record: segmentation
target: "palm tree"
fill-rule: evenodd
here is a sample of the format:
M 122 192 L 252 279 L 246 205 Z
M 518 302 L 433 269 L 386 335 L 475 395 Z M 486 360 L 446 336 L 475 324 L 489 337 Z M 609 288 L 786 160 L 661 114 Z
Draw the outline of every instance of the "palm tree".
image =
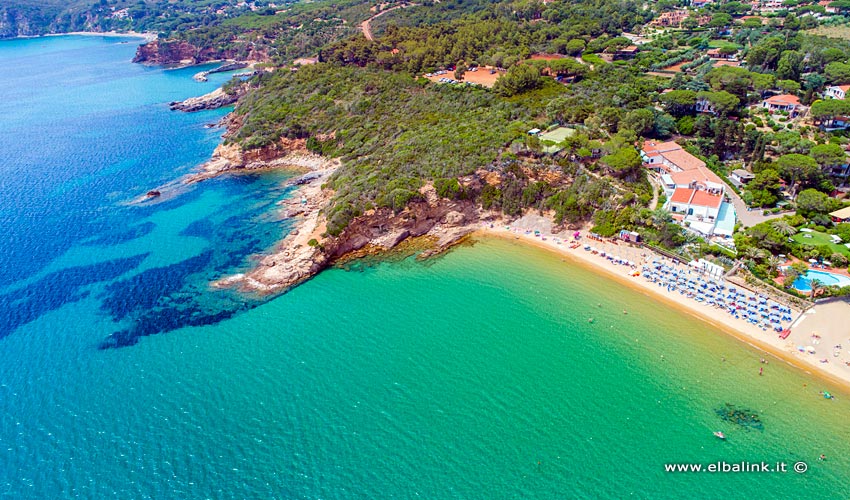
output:
M 789 237 L 797 233 L 797 229 L 785 220 L 774 220 L 771 224 L 772 228 L 779 233 Z
M 744 251 L 744 255 L 751 260 L 761 260 L 767 257 L 768 253 L 764 250 L 757 247 L 747 247 Z
M 771 255 L 767 261 L 768 268 L 771 273 L 778 272 L 780 266 L 783 262 L 783 260 L 775 256 Z
M 651 217 L 652 225 L 657 228 L 661 228 L 665 224 L 672 220 L 670 213 L 663 208 L 660 207 L 653 210 Z
M 815 278 L 812 278 L 809 283 L 809 285 L 811 289 L 811 297 L 813 300 L 815 296 L 818 291 L 820 291 L 823 287 L 823 283 L 819 280 Z

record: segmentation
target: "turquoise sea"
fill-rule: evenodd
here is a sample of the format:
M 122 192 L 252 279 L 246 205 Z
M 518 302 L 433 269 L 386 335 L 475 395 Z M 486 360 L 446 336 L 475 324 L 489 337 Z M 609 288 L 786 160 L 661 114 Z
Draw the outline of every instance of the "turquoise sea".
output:
M 137 40 L 88 37 L 55 37 L 0 42 L 0 396 L 0 498 L 280 498 L 284 499 L 413 498 L 611 498 L 847 498 L 850 494 L 850 394 L 774 359 L 762 366 L 759 352 L 683 314 L 544 251 L 503 240 L 485 240 L 424 263 L 411 259 L 331 269 L 287 294 L 263 302 L 208 288 L 209 281 L 246 268 L 289 229 L 272 208 L 287 195 L 284 174 L 230 177 L 202 183 L 169 200 L 145 206 L 129 204 L 139 194 L 182 175 L 207 158 L 220 139 L 221 129 L 206 128 L 226 111 L 192 114 L 168 112 L 167 102 L 207 92 L 228 77 L 219 74 L 203 85 L 190 79 L 200 69 L 166 70 L 130 64 Z M 665 473 L 664 464 L 720 462 L 787 462 L 787 473 Z M 809 464 L 805 474 L 792 471 L 795 461 Z M 744 416 L 738 423 L 724 417 L 731 410 Z M 830 390 L 837 399 L 822 399 L 821 390 Z

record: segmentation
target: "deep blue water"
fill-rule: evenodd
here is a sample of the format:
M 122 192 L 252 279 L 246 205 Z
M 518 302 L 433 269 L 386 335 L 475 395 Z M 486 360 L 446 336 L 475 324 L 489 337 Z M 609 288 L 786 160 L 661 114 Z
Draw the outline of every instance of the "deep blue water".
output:
M 204 127 L 219 120 L 227 109 L 189 114 L 169 111 L 166 103 L 209 92 L 228 78 L 226 74 L 213 74 L 209 82 L 197 83 L 190 76 L 204 68 L 169 70 L 130 64 L 139 39 L 67 36 L 0 42 L 0 184 L 0 310 L 8 311 L 6 320 L 0 323 L 0 338 L 14 333 L 17 328 L 63 306 L 93 295 L 100 303 L 100 312 L 115 323 L 115 329 L 103 337 L 100 347 L 117 347 L 135 344 L 141 336 L 170 331 L 181 326 L 214 323 L 252 305 L 242 297 L 208 288 L 209 281 L 245 267 L 249 256 L 270 246 L 286 229 L 286 223 L 275 223 L 268 214 L 273 203 L 285 196 L 282 174 L 234 177 L 202 183 L 162 202 L 140 205 L 132 202 L 148 190 L 177 179 L 208 158 L 220 139 L 222 129 Z

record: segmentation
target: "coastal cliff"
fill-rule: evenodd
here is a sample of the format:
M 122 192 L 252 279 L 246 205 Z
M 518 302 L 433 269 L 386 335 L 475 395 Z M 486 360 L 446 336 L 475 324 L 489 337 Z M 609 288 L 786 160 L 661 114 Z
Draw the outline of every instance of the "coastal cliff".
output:
M 200 64 L 205 62 L 221 60 L 247 60 L 264 62 L 268 60 L 268 54 L 251 46 L 242 51 L 237 48 L 205 47 L 200 47 L 183 40 L 154 40 L 138 47 L 133 62 L 149 65 L 162 65 L 167 66 Z
M 443 252 L 480 227 L 481 219 L 490 218 L 492 214 L 482 214 L 471 201 L 451 201 L 438 198 L 432 186 L 423 187 L 424 201 L 411 203 L 406 209 L 398 213 L 388 208 L 376 209 L 354 219 L 340 235 L 335 237 L 326 235 L 326 223 L 322 209 L 333 193 L 321 186 L 334 171 L 327 170 L 317 173 L 286 205 L 292 215 L 300 218 L 297 228 L 286 237 L 272 253 L 262 258 L 252 271 L 227 278 L 215 284 L 219 286 L 234 286 L 246 291 L 264 294 L 280 292 L 306 281 L 330 265 L 350 258 L 386 254 L 406 242 L 418 239 L 424 251 L 420 255 L 423 259 Z
M 419 239 L 423 244 L 422 257 L 435 255 L 449 248 L 480 227 L 483 221 L 494 220 L 498 215 L 482 210 L 472 200 L 450 200 L 438 197 L 434 187 L 428 183 L 420 189 L 420 199 L 409 203 L 405 209 L 397 212 L 389 208 L 373 209 L 352 220 L 341 234 L 334 236 L 327 235 L 327 222 L 324 212 L 334 193 L 326 184 L 340 164 L 339 160 L 322 157 L 307 150 L 305 139 L 282 139 L 262 148 L 245 150 L 236 144 L 226 142 L 217 147 L 211 159 L 195 174 L 185 179 L 184 183 L 194 183 L 222 175 L 269 169 L 284 169 L 304 173 L 289 183 L 295 188 L 290 197 L 280 203 L 283 217 L 295 220 L 294 229 L 268 254 L 262 257 L 252 271 L 224 278 L 214 283 L 215 287 L 232 287 L 248 292 L 264 294 L 282 292 L 309 279 L 330 265 L 348 258 L 389 252 L 404 242 Z M 236 132 L 241 124 L 236 114 L 230 114 L 226 137 Z M 480 184 L 487 175 L 483 172 L 465 179 L 467 183 Z

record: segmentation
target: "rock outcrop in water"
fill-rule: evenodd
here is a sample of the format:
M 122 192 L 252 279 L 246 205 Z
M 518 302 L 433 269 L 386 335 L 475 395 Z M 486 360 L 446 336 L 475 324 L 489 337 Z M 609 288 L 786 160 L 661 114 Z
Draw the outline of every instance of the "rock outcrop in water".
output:
M 242 93 L 240 92 L 225 92 L 223 89 L 219 88 L 211 92 L 202 96 L 190 98 L 183 101 L 176 101 L 169 103 L 170 110 L 177 110 L 187 112 L 215 109 L 234 104 L 238 99 Z

